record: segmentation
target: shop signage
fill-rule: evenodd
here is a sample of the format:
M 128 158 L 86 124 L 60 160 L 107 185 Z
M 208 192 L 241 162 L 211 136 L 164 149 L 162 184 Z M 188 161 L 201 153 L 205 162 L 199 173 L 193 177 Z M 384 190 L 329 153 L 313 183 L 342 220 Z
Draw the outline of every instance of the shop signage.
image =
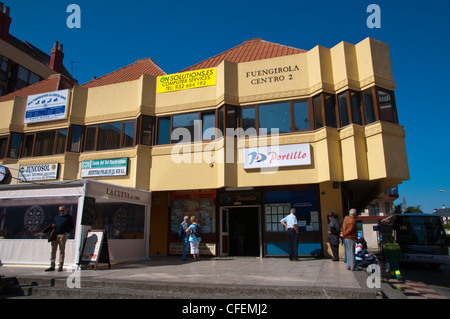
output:
M 193 199 L 195 199 L 216 198 L 216 190 L 214 189 L 203 189 L 201 190 L 195 190 L 175 191 L 171 192 L 171 200 Z
M 33 95 L 28 96 L 27 101 L 24 122 L 25 124 L 57 120 L 64 119 L 66 118 L 66 113 L 69 90 L 63 90 Z
M 261 201 L 261 197 L 260 192 L 255 191 L 251 191 L 241 192 L 235 191 L 237 192 L 226 192 L 220 194 L 220 206 L 236 206 L 255 205 L 259 205 Z
M 19 182 L 23 182 L 43 180 L 53 180 L 57 179 L 58 170 L 59 164 L 57 163 L 53 163 L 49 164 L 45 164 L 26 166 L 20 166 L 19 171 L 18 178 Z
M 128 158 L 119 158 L 115 159 L 110 159 L 92 160 L 82 161 L 81 176 L 83 178 L 87 177 L 102 176 L 122 176 L 127 175 L 127 168 Z
M 263 168 L 268 168 L 288 166 L 292 166 L 311 165 L 310 143 L 305 143 L 303 144 L 280 145 L 264 147 L 247 148 L 243 149 L 243 161 L 244 169 Z
M 157 77 L 157 93 L 171 92 L 181 90 L 191 89 L 196 88 L 216 85 L 216 68 L 207 68 L 209 69 L 204 69 L 161 76 Z

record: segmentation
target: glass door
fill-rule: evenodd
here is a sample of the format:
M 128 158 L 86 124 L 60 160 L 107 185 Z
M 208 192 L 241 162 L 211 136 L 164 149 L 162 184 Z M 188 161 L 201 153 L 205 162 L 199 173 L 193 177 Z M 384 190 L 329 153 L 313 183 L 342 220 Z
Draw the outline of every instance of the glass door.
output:
M 220 256 L 228 256 L 229 254 L 229 210 L 226 208 L 221 208 L 220 211 Z

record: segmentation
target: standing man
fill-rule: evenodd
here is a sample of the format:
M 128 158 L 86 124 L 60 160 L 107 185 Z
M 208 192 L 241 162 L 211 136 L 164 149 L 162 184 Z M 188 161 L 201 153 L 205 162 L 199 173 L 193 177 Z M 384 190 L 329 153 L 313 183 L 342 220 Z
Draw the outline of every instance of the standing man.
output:
M 184 216 L 184 219 L 182 223 L 181 224 L 181 228 L 183 229 L 182 240 L 183 249 L 182 252 L 182 261 L 186 261 L 186 255 L 189 245 L 189 236 L 186 232 L 189 226 L 189 218 L 188 216 Z
M 67 214 L 65 206 L 59 206 L 59 215 L 56 216 L 52 225 L 52 228 L 54 228 L 57 236 L 55 240 L 51 242 L 51 254 L 50 258 L 51 264 L 50 268 L 49 268 L 44 271 L 55 271 L 56 251 L 59 245 L 59 264 L 58 271 L 63 271 L 63 267 L 65 254 L 65 247 L 68 236 L 74 228 L 74 224 L 72 216 Z
M 357 234 L 357 229 L 355 217 L 356 217 L 357 213 L 356 209 L 352 208 L 350 211 L 348 216 L 346 216 L 341 227 L 341 236 L 344 240 L 346 248 L 347 269 L 352 271 L 356 270 L 355 248 L 356 244 Z
M 281 220 L 280 223 L 286 227 L 286 230 L 288 234 L 289 252 L 289 260 L 292 261 L 297 261 L 298 259 L 298 224 L 296 216 L 296 211 L 293 207 L 290 211 L 290 214 Z

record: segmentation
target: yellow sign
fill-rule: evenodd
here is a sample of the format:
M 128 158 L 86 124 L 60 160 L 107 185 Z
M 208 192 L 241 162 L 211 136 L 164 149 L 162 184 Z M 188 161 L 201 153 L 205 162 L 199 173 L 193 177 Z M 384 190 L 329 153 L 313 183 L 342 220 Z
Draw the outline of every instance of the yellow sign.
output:
M 216 85 L 216 68 L 207 68 L 209 69 L 204 69 L 192 71 L 161 76 L 157 77 L 157 93 L 161 93 L 196 88 Z

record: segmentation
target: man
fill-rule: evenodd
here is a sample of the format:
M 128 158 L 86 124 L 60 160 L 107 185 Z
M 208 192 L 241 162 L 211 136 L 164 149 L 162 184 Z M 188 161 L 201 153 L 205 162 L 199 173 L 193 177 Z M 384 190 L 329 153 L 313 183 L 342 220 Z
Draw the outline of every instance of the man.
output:
M 357 229 L 355 217 L 356 217 L 357 213 L 356 209 L 352 208 L 350 211 L 348 216 L 346 216 L 341 227 L 341 236 L 344 240 L 346 251 L 347 269 L 352 271 L 356 270 L 356 266 L 355 251 L 357 236 Z
M 58 271 L 63 271 L 63 267 L 65 254 L 65 247 L 67 239 L 69 234 L 74 228 L 74 224 L 73 219 L 71 215 L 66 214 L 66 206 L 59 206 L 59 215 L 56 216 L 52 225 L 52 228 L 54 228 L 57 236 L 55 240 L 51 242 L 51 254 L 50 258 L 51 264 L 50 268 L 49 268 L 44 271 L 55 271 L 56 251 L 59 245 L 59 264 Z
M 328 235 L 329 241 L 333 256 L 333 261 L 339 261 L 339 246 L 340 242 L 339 237 L 340 231 L 340 227 L 339 223 L 335 217 L 335 213 L 331 212 L 327 215 L 330 221 L 328 227 Z
M 288 234 L 289 252 L 289 260 L 292 261 L 297 261 L 298 259 L 298 225 L 296 215 L 296 211 L 294 208 L 290 210 L 290 214 L 281 220 L 280 223 L 286 227 L 286 230 Z
M 186 261 L 186 255 L 189 245 L 189 236 L 186 232 L 189 226 L 189 218 L 188 216 L 184 216 L 183 223 L 182 221 L 181 226 L 183 230 L 183 234 L 181 238 L 183 247 L 182 254 L 182 261 Z

